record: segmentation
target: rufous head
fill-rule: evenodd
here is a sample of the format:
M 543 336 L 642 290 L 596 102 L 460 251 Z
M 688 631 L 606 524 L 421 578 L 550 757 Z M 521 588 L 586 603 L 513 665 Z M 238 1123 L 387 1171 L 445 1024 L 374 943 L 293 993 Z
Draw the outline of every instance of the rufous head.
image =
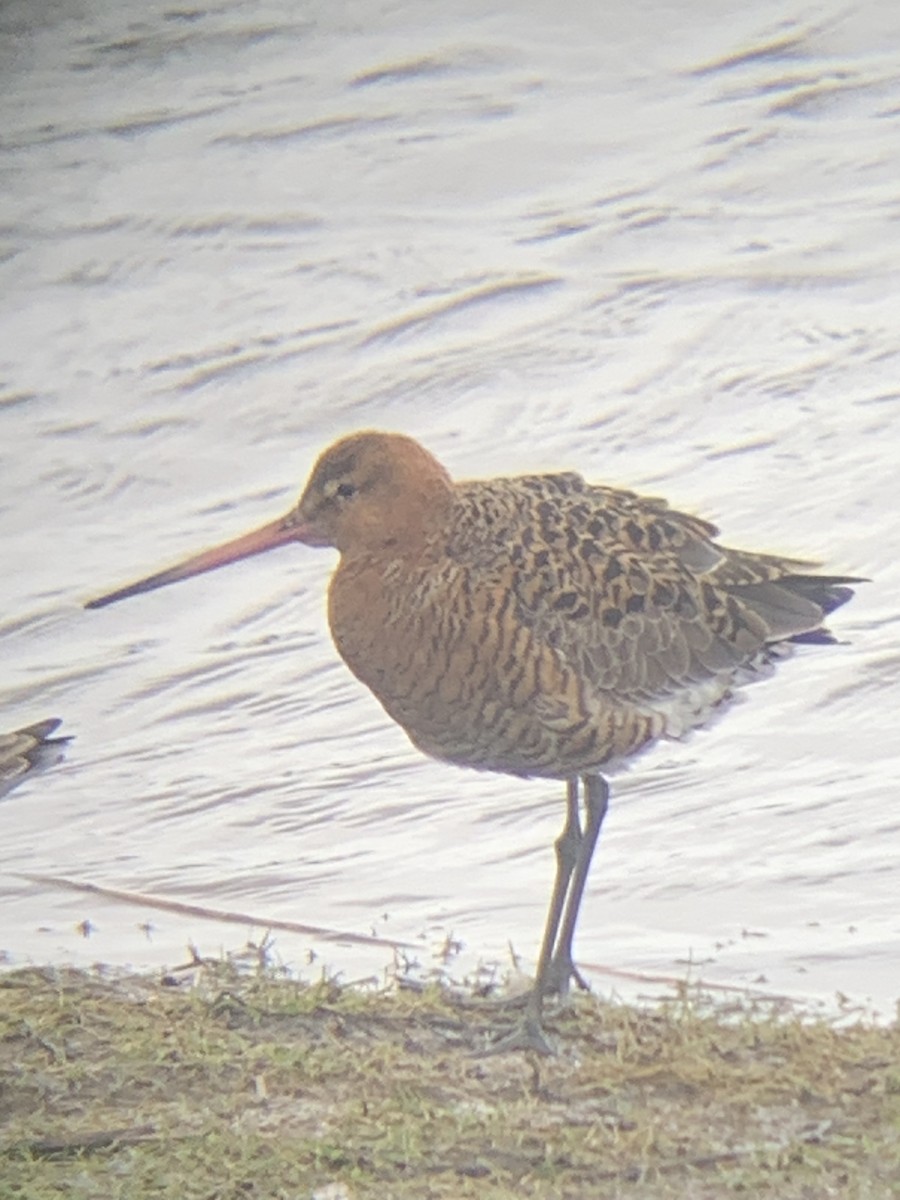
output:
M 433 456 L 412 438 L 400 434 L 368 431 L 347 436 L 326 449 L 317 462 L 295 511 L 290 515 L 306 533 L 302 539 L 313 544 L 334 546 L 344 554 L 414 548 L 445 513 L 452 499 L 452 484 L 448 473 Z
M 320 456 L 297 506 L 278 519 L 233 540 L 185 560 L 175 566 L 88 602 L 86 608 L 98 608 L 125 598 L 156 589 L 291 542 L 336 547 L 344 556 L 365 553 L 414 553 L 450 507 L 453 486 L 444 468 L 416 441 L 403 435 L 379 432 L 361 432 L 341 439 Z

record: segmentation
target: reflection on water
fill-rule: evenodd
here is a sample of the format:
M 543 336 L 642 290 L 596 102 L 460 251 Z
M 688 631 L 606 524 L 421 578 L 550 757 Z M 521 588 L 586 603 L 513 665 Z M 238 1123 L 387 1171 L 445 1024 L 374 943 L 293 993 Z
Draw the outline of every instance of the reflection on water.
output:
M 76 739 L 65 764 L 4 802 L 2 947 L 23 958 L 172 963 L 189 937 L 205 947 L 236 944 L 239 930 L 156 914 L 116 905 L 22 881 L 20 874 L 60 874 L 134 891 L 425 943 L 454 931 L 472 962 L 535 950 L 562 807 L 557 786 L 462 772 L 423 760 L 335 658 L 322 605 L 332 556 L 295 547 L 97 614 L 79 608 L 86 597 L 276 516 L 296 493 L 317 450 L 341 431 L 374 425 L 418 435 L 459 476 L 566 467 L 659 494 L 722 523 L 726 543 L 814 557 L 876 580 L 833 620 L 846 645 L 802 652 L 709 732 L 654 752 L 619 779 L 585 902 L 579 952 L 587 964 L 680 974 L 691 956 L 704 976 L 818 996 L 839 990 L 886 1005 L 896 992 L 897 818 L 891 803 L 898 763 L 888 717 L 898 706 L 896 472 L 899 418 L 895 145 L 900 99 L 890 46 L 900 20 L 887 5 L 864 24 L 834 4 L 795 10 L 700 5 L 678 15 L 651 2 L 561 25 L 549 4 L 513 16 L 456 0 L 424 16 L 420 6 L 237 4 L 150 13 L 134 4 L 74 13 L 19 2 L 4 6 L 0 383 L 3 729 L 60 713 Z M 350 974 L 383 966 L 384 953 L 327 947 L 327 960 Z M 281 953 L 299 963 L 310 943 L 283 937 Z M 72 928 L 87 916 L 96 930 L 86 944 Z

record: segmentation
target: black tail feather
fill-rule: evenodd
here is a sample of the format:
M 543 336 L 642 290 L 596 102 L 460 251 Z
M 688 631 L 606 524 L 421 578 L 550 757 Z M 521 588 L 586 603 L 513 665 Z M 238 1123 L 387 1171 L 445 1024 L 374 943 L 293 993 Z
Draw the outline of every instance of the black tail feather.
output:
M 843 576 L 789 575 L 778 582 L 794 593 L 814 603 L 822 610 L 823 616 L 829 615 L 852 598 L 854 594 L 854 588 L 848 585 L 867 582 L 864 578 Z M 836 644 L 837 639 L 824 625 L 814 629 L 793 635 L 785 640 L 795 644 L 820 645 Z
M 827 645 L 836 644 L 838 639 L 824 626 L 817 629 L 803 633 L 793 635 L 784 640 L 794 644 L 817 645 Z
M 787 588 L 796 594 L 815 603 L 822 609 L 823 615 L 828 615 L 851 599 L 854 594 L 853 588 L 847 585 L 867 582 L 865 578 L 840 576 L 788 575 L 778 580 L 779 585 Z

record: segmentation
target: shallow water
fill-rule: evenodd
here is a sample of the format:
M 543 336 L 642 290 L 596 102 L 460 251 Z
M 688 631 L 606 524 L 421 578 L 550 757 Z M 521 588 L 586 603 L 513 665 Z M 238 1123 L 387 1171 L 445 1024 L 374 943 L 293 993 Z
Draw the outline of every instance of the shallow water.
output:
M 257 939 L 271 918 L 401 939 L 427 964 L 449 934 L 466 946 L 454 969 L 536 953 L 563 806 L 558 785 L 463 772 L 422 759 L 336 658 L 323 615 L 332 552 L 294 548 L 95 613 L 83 600 L 278 515 L 296 495 L 317 451 L 342 431 L 396 427 L 421 438 L 459 476 L 565 467 L 654 493 L 721 523 L 727 543 L 812 557 L 875 580 L 832 620 L 845 645 L 804 649 L 706 733 L 657 749 L 619 778 L 584 906 L 577 952 L 598 988 L 631 986 L 615 972 L 697 976 L 818 999 L 839 993 L 886 1010 L 897 996 L 900 943 L 897 781 L 900 548 L 895 514 L 900 423 L 896 155 L 900 102 L 895 46 L 900 17 L 890 6 L 696 5 L 680 13 L 652 0 L 563 24 L 549 3 L 511 14 L 456 0 L 440 6 L 238 3 L 150 12 L 138 4 L 33 6 L 21 0 L 1 12 L 0 491 L 3 728 L 58 714 L 75 737 L 66 764 L 16 790 L 3 804 L 0 946 L 12 960 L 173 964 L 190 939 L 206 952 L 241 943 L 249 930 L 63 890 L 21 875 L 56 876 L 253 915 Z M 391 953 L 278 933 L 276 951 L 297 965 L 312 951 L 348 977 L 383 969 Z

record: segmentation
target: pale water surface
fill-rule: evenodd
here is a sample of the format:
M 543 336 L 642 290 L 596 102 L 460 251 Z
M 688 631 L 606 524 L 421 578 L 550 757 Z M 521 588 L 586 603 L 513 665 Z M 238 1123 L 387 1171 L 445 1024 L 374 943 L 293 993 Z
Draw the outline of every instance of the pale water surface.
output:
M 703 978 L 826 1001 L 838 992 L 888 1013 L 900 990 L 900 737 L 900 530 L 900 288 L 900 9 L 891 3 L 522 5 L 223 1 L 216 5 L 11 1 L 0 8 L 0 532 L 0 696 L 3 728 L 58 714 L 75 737 L 66 764 L 14 791 L 2 805 L 0 946 L 12 961 L 177 964 L 189 939 L 207 953 L 260 937 L 272 917 L 410 941 L 424 966 L 448 934 L 465 944 L 455 969 L 535 953 L 552 873 L 551 843 L 562 821 L 562 786 L 459 771 L 423 759 L 337 659 L 327 632 L 323 597 L 334 554 L 297 547 L 98 612 L 83 611 L 83 600 L 278 515 L 295 497 L 319 448 L 361 426 L 401 429 L 421 438 L 460 476 L 563 467 L 651 492 L 720 522 L 731 544 L 816 557 L 874 581 L 832 619 L 845 644 L 803 650 L 707 733 L 657 749 L 619 778 L 584 906 L 577 952 L 598 989 L 628 987 L 605 969 Z M 218 924 L 26 881 L 22 874 L 55 876 L 257 916 L 255 927 Z M 301 968 L 310 950 L 348 978 L 384 970 L 391 952 L 278 933 L 276 953 Z

